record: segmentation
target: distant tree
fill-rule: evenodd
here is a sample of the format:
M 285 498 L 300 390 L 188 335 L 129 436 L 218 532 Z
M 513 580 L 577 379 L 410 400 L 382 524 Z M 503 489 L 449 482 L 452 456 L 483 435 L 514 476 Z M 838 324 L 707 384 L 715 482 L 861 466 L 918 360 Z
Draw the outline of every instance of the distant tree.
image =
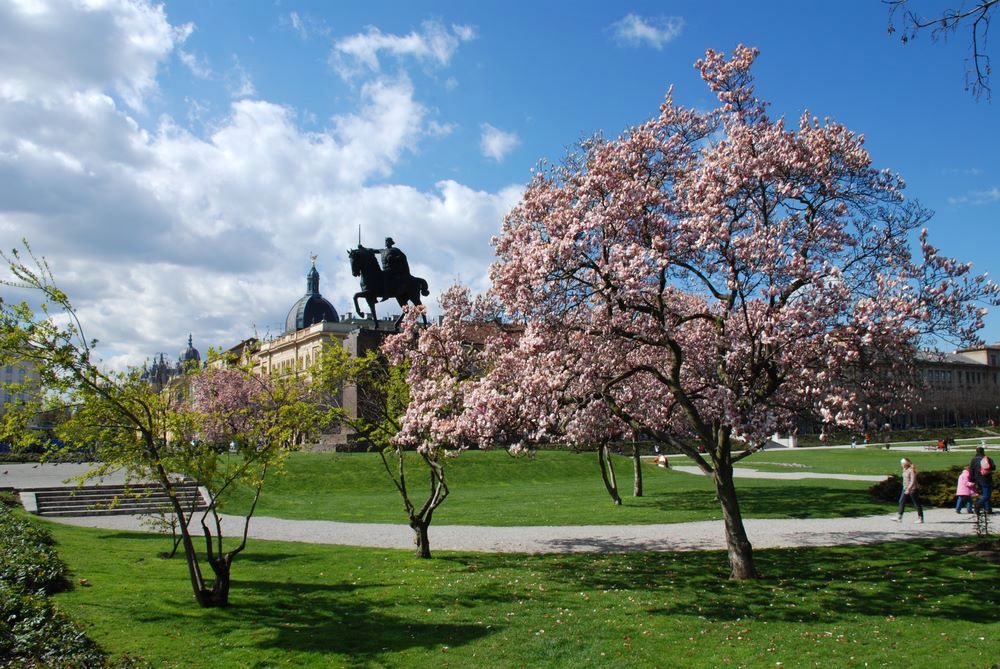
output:
M 280 460 L 300 425 L 308 425 L 309 405 L 295 381 L 279 381 L 251 376 L 247 370 L 206 370 L 160 392 L 140 377 L 139 371 L 114 372 L 103 369 L 94 358 L 95 341 L 86 339 L 79 318 L 67 295 L 58 288 L 45 258 L 36 258 L 25 242 L 26 261 L 19 249 L 2 255 L 12 276 L 2 284 L 32 290 L 41 300 L 36 312 L 26 301 L 16 304 L 0 300 L 0 364 L 10 360 L 28 360 L 37 365 L 42 386 L 49 390 L 49 399 L 71 408 L 68 419 L 57 426 L 56 434 L 68 447 L 91 446 L 98 461 L 88 477 L 98 477 L 112 470 L 123 470 L 129 479 L 153 480 L 170 497 L 195 598 L 202 608 L 228 605 L 231 561 L 246 545 L 246 525 L 255 507 L 247 513 L 241 542 L 234 548 L 223 550 L 222 524 L 216 510 L 222 496 L 240 482 L 252 485 L 258 496 L 267 468 Z M 183 507 L 177 494 L 178 474 L 194 476 L 210 490 L 211 502 L 201 521 L 209 565 L 214 573 L 214 580 L 203 577 L 200 557 L 188 525 L 190 510 Z M 25 416 L 33 415 L 45 400 L 40 397 L 3 415 L 4 435 L 23 445 L 37 438 Z M 223 454 L 232 440 L 238 452 L 232 456 Z
M 888 31 L 891 35 L 897 31 L 893 20 L 899 18 L 901 39 L 905 45 L 922 32 L 929 32 L 933 40 L 967 28 L 970 41 L 970 53 L 966 75 L 966 87 L 977 99 L 984 95 L 991 100 L 990 77 L 992 72 L 990 58 L 987 53 L 990 23 L 993 13 L 1000 4 L 1000 0 L 976 0 L 970 3 L 961 3 L 956 7 L 935 10 L 928 15 L 920 14 L 910 8 L 912 0 L 882 0 L 891 9 Z
M 480 349 L 491 354 L 476 364 L 482 378 L 458 386 L 437 368 L 460 380 L 464 352 L 459 331 L 439 342 L 424 342 L 430 327 L 411 348 L 438 352 L 424 364 L 411 356 L 412 400 L 401 433 L 428 444 L 457 435 L 481 442 L 508 440 L 511 429 L 534 440 L 557 430 L 576 443 L 596 443 L 622 433 L 642 436 L 688 455 L 714 482 L 722 511 L 732 578 L 743 579 L 758 575 L 733 479 L 733 465 L 760 448 L 775 431 L 789 431 L 802 411 L 816 412 L 826 423 L 858 427 L 865 416 L 858 389 L 878 386 L 885 397 L 906 398 L 913 377 L 908 373 L 923 336 L 946 334 L 970 342 L 982 326 L 983 302 L 997 302 L 997 287 L 964 265 L 939 255 L 921 232 L 919 258 L 912 257 L 911 238 L 930 215 L 903 199 L 901 178 L 873 167 L 860 137 L 841 125 L 803 115 L 796 130 L 770 118 L 749 71 L 758 51 L 739 46 L 729 59 L 711 50 L 696 66 L 720 103 L 715 110 L 699 111 L 678 107 L 669 92 L 658 116 L 610 141 L 596 142 L 581 159 L 538 171 L 495 242 L 499 260 L 491 269 L 492 296 L 507 318 L 526 325 L 516 342 L 489 338 Z

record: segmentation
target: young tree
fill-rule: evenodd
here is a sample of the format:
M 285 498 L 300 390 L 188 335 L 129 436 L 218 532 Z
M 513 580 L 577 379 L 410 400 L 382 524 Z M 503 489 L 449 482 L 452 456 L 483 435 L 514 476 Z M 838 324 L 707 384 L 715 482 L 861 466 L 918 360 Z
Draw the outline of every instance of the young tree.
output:
M 417 454 L 428 469 L 429 485 L 427 495 L 422 503 L 415 503 L 407 473 L 407 452 L 403 444 L 394 440 L 401 427 L 400 421 L 409 403 L 409 390 L 406 380 L 406 367 L 402 364 L 392 364 L 376 351 L 368 351 L 364 356 L 351 356 L 340 346 L 332 346 L 325 349 L 313 373 L 314 382 L 328 399 L 330 422 L 345 426 L 354 431 L 361 442 L 366 443 L 378 453 L 387 474 L 401 497 L 409 525 L 414 531 L 417 558 L 431 558 L 429 532 L 434 512 L 445 500 L 449 492 L 446 481 L 442 453 L 432 449 Z M 335 399 L 346 385 L 353 385 L 357 394 L 356 413 L 345 410 Z
M 774 431 L 789 431 L 800 413 L 814 410 L 828 423 L 855 427 L 864 415 L 859 390 L 879 386 L 891 397 L 905 397 L 912 381 L 909 371 L 921 337 L 945 333 L 967 342 L 983 324 L 979 301 L 997 301 L 997 288 L 964 265 L 940 256 L 920 232 L 920 258 L 911 255 L 911 237 L 929 218 L 927 211 L 903 199 L 901 178 L 873 167 L 861 137 L 839 124 L 802 115 L 796 130 L 768 116 L 767 103 L 756 95 L 750 69 L 758 51 L 740 45 L 728 59 L 711 50 L 696 65 L 720 104 L 708 112 L 680 108 L 669 91 L 658 116 L 612 140 L 594 143 L 579 160 L 538 172 L 495 240 L 499 261 L 491 268 L 492 292 L 508 317 L 527 324 L 523 337 L 493 358 L 482 379 L 465 391 L 454 430 L 486 439 L 509 424 L 532 423 L 536 437 L 556 426 L 572 440 L 593 443 L 608 435 L 631 433 L 687 454 L 714 482 L 722 509 L 732 578 L 749 578 L 757 575 L 733 480 L 733 464 L 758 449 Z M 403 431 L 421 427 L 453 398 L 415 392 Z
M 304 379 L 296 376 L 273 377 L 254 374 L 250 366 L 236 366 L 224 368 L 207 368 L 189 376 L 189 396 L 179 416 L 168 463 L 170 467 L 196 479 L 209 493 L 208 505 L 200 519 L 207 561 L 215 576 L 210 588 L 212 605 L 225 606 L 228 602 L 232 561 L 246 548 L 249 525 L 268 473 L 280 467 L 288 453 L 302 440 L 319 430 L 324 423 L 320 409 L 311 398 L 311 389 Z M 250 505 L 243 512 L 243 525 L 239 542 L 234 546 L 226 547 L 219 504 L 240 486 L 252 490 Z
M 500 352 L 511 346 L 519 335 L 500 325 L 495 302 L 484 299 L 471 301 L 467 290 L 455 287 L 446 291 L 439 300 L 444 314 L 438 323 L 428 326 L 417 324 L 424 312 L 424 307 L 405 309 L 401 333 L 385 339 L 381 350 L 391 363 L 405 371 L 410 398 L 391 444 L 400 458 L 404 449 L 414 449 L 431 471 L 431 492 L 413 526 L 418 535 L 418 554 L 428 540 L 427 531 L 434 510 L 449 493 L 443 474 L 446 460 L 475 445 L 486 448 L 499 444 L 506 446 L 511 455 L 523 455 L 525 450 L 519 436 L 526 423 L 517 420 L 515 414 L 498 412 L 489 416 L 494 422 L 487 438 L 477 439 L 485 431 L 472 429 L 465 411 L 468 399 L 466 395 L 476 387 L 476 382 Z
M 123 470 L 129 480 L 150 480 L 158 484 L 171 500 L 195 598 L 201 607 L 227 606 L 231 560 L 246 546 L 246 529 L 238 548 L 223 552 L 221 526 L 217 512 L 219 497 L 240 480 L 260 487 L 268 464 L 279 459 L 294 429 L 303 423 L 306 406 L 292 384 L 274 384 L 264 379 L 253 379 L 245 372 L 211 370 L 188 379 L 195 390 L 194 402 L 185 383 L 158 390 L 140 378 L 138 371 L 112 372 L 101 368 L 94 359 L 95 341 L 88 340 L 69 298 L 57 285 L 45 260 L 35 257 L 26 243 L 27 263 L 18 249 L 3 255 L 12 276 L 3 285 L 34 291 L 41 299 L 37 314 L 27 303 L 0 302 L 0 361 L 27 360 L 36 364 L 41 384 L 55 400 L 70 408 L 69 418 L 57 427 L 57 435 L 69 446 L 92 446 L 98 461 L 88 476 L 97 478 L 113 470 Z M 202 521 L 209 563 L 216 577 L 210 581 L 203 576 L 199 554 L 188 526 L 190 510 L 183 507 L 177 494 L 178 473 L 197 477 L 211 492 L 211 504 Z M 40 397 L 3 415 L 4 435 L 24 444 L 36 438 L 28 420 L 45 399 Z M 215 438 L 223 434 L 240 444 L 241 456 L 233 468 L 222 464 Z M 214 538 L 205 517 L 214 515 Z

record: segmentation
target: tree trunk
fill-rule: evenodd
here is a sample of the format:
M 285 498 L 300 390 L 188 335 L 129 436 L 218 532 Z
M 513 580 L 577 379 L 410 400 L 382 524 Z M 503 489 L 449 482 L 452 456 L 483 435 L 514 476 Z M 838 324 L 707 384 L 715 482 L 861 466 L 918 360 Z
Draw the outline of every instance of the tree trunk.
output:
M 430 523 L 417 518 L 411 519 L 410 526 L 415 531 L 416 557 L 423 559 L 431 559 L 431 554 L 429 544 L 429 536 L 428 531 Z
M 181 542 L 184 548 L 185 559 L 195 598 L 199 605 L 204 608 L 213 606 L 210 594 L 206 588 L 204 579 L 199 565 L 197 553 L 187 523 L 187 519 L 170 482 L 164 470 L 160 466 L 160 484 L 171 499 L 174 515 L 178 521 L 178 525 L 181 535 Z
M 604 484 L 615 505 L 621 505 L 622 501 L 618 492 L 617 485 L 612 462 L 607 444 L 601 444 L 598 451 L 601 473 Z
M 643 482 L 641 465 L 640 450 L 637 442 L 633 441 L 633 466 L 634 474 L 633 497 L 643 497 Z
M 209 603 L 206 607 L 224 607 L 228 606 L 228 602 L 231 580 L 231 573 L 232 555 L 227 555 L 219 559 L 213 560 L 211 565 L 214 573 L 215 578 L 211 589 L 208 593 L 208 597 Z
M 735 487 L 733 483 L 733 472 L 731 464 L 716 464 L 714 479 L 723 514 L 728 557 L 731 569 L 730 578 L 738 580 L 760 578 L 754 564 L 752 546 L 746 534 L 742 519 Z

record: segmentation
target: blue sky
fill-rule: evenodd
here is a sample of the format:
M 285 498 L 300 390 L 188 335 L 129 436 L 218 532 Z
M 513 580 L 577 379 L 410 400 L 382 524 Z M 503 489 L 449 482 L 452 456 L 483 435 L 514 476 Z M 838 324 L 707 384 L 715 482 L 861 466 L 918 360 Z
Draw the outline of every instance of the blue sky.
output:
M 304 290 L 310 254 L 318 254 L 322 293 L 343 313 L 356 289 L 344 251 L 355 242 L 359 223 L 368 246 L 391 234 L 435 293 L 457 279 L 482 290 L 491 253 L 489 241 L 540 159 L 557 161 L 575 141 L 600 129 L 609 137 L 654 115 L 670 84 L 680 104 L 708 109 L 714 102 L 692 66 L 708 47 L 728 52 L 740 42 L 762 50 L 755 68 L 758 91 L 773 102 L 773 115 L 797 119 L 803 109 L 834 119 L 865 135 L 875 163 L 903 174 L 910 196 L 935 211 L 930 239 L 946 253 L 973 262 L 978 272 L 998 273 L 996 231 L 1000 213 L 1000 149 L 997 104 L 974 100 L 963 88 L 968 41 L 961 33 L 942 43 L 925 36 L 906 46 L 887 34 L 888 12 L 880 2 L 370 2 L 185 2 L 0 0 L 0 246 L 11 249 L 23 235 L 47 258 L 112 365 L 135 364 L 161 350 L 174 357 L 191 332 L 198 347 L 227 346 L 253 333 L 279 334 L 287 311 Z M 991 313 L 983 338 L 1000 342 L 1000 318 Z

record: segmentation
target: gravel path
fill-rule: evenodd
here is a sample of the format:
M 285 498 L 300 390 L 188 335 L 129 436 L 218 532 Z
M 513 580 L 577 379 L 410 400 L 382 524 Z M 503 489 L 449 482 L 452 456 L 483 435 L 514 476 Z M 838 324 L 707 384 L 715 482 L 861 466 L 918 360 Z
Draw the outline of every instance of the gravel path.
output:
M 650 525 L 603 525 L 507 527 L 431 525 L 430 532 L 431 550 L 451 550 L 512 553 L 541 553 L 708 550 L 725 548 L 722 520 Z M 972 517 L 947 509 L 926 509 L 924 524 L 915 524 L 916 514 L 908 510 L 902 523 L 893 522 L 894 514 L 854 518 L 802 519 L 744 519 L 750 541 L 758 548 L 863 544 L 922 537 L 969 536 L 973 534 Z M 403 549 L 412 548 L 414 534 L 407 525 L 291 520 L 259 516 L 251 520 L 249 537 L 258 539 Z M 4 465 L 0 475 L 0 487 L 26 488 L 59 485 L 62 480 L 85 470 L 86 465 Z M 112 530 L 147 530 L 142 515 L 48 518 L 61 523 Z M 741 469 L 739 475 L 773 478 L 829 478 L 878 480 L 882 478 L 800 472 L 759 472 Z M 223 530 L 227 535 L 238 536 L 242 531 L 242 516 L 223 516 Z M 677 470 L 701 473 L 698 469 L 681 466 Z
M 430 526 L 431 550 L 449 550 L 512 553 L 544 553 L 707 550 L 725 549 L 723 523 L 718 520 L 686 523 L 651 525 L 615 525 L 496 527 L 474 526 Z M 756 548 L 821 546 L 865 544 L 916 538 L 971 536 L 974 532 L 971 515 L 957 515 L 950 509 L 926 509 L 924 524 L 915 524 L 916 513 L 907 512 L 902 523 L 893 522 L 895 514 L 854 518 L 808 519 L 745 519 L 744 523 L 750 540 Z M 325 544 L 406 549 L 413 547 L 413 531 L 405 525 L 290 520 L 256 516 L 250 521 L 250 538 Z M 106 516 L 97 517 L 49 518 L 54 521 L 74 525 L 119 530 L 143 530 L 140 516 Z M 242 531 L 242 517 L 223 516 L 223 529 L 226 534 L 236 536 Z

